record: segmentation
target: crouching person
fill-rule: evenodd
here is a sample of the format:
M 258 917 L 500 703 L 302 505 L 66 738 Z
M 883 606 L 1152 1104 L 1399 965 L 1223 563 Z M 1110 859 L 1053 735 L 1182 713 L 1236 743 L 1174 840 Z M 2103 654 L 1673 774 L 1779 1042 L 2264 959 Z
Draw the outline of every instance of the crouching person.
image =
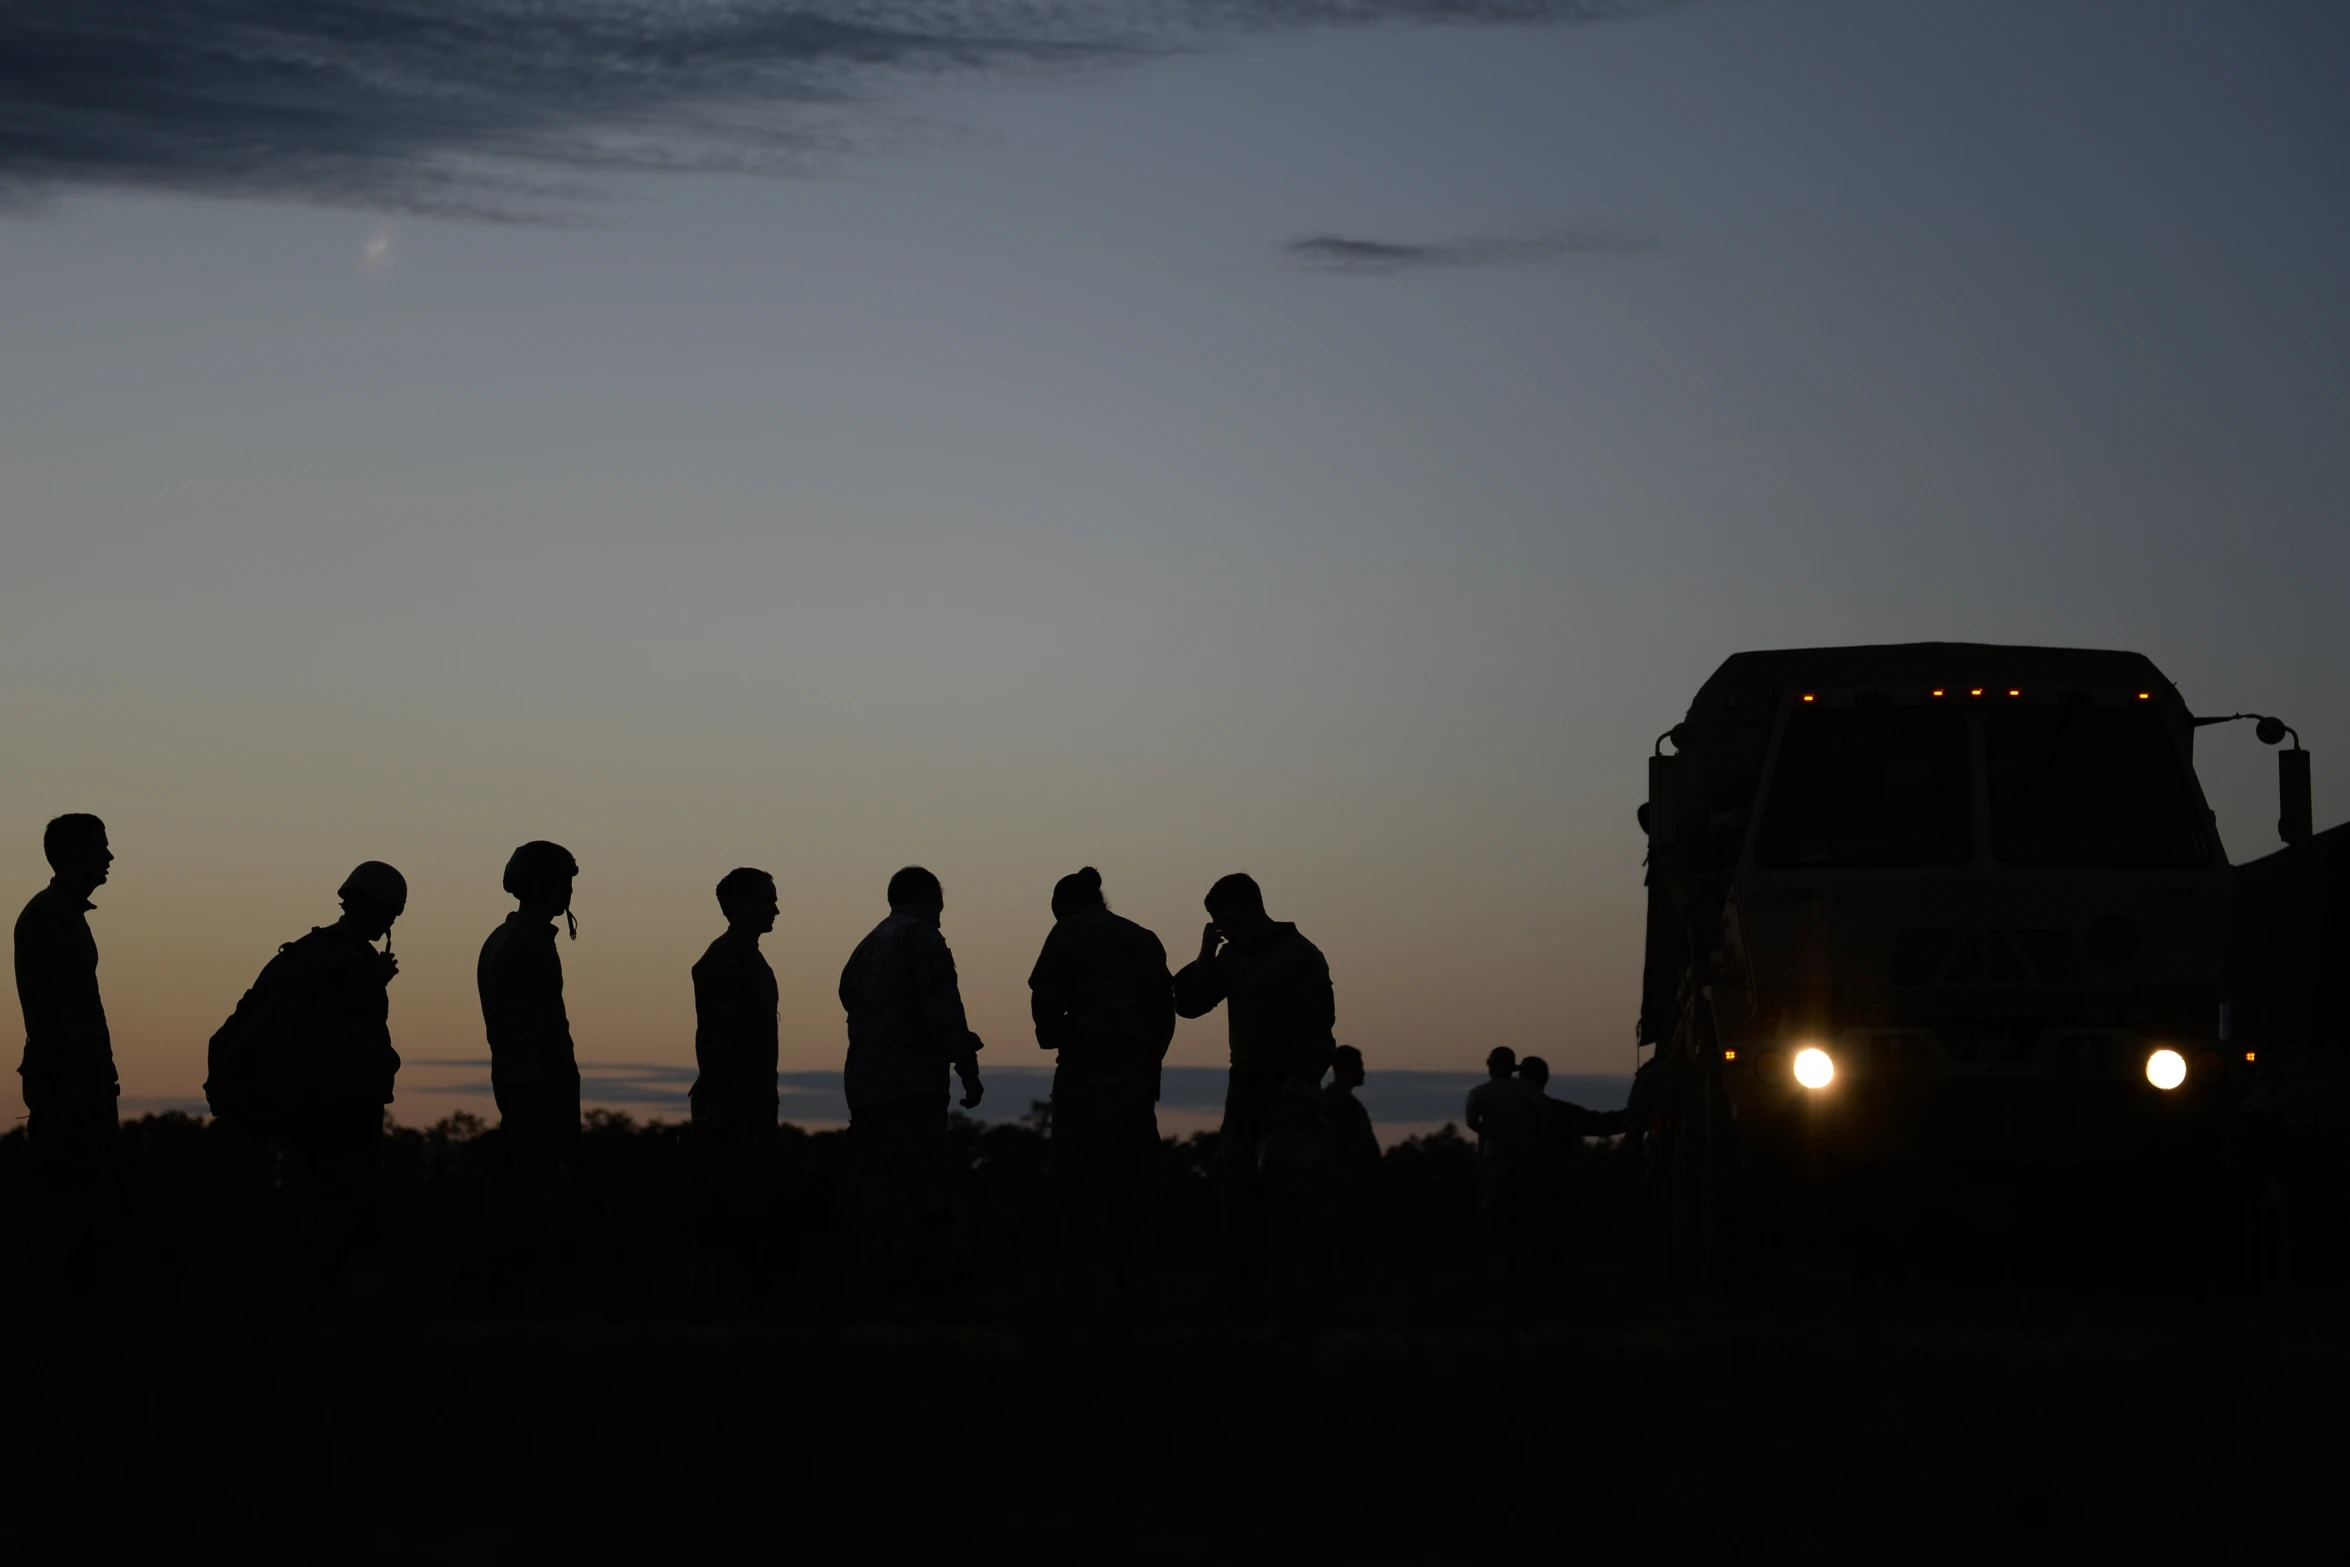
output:
M 290 1226 L 293 1240 L 324 1278 L 340 1277 L 350 1248 L 373 1234 L 382 1124 L 400 1063 L 388 1031 L 388 986 L 399 970 L 387 937 L 406 905 L 407 883 L 393 866 L 373 860 L 357 867 L 340 887 L 341 918 L 280 947 L 209 1044 L 206 1097 L 250 1204 Z

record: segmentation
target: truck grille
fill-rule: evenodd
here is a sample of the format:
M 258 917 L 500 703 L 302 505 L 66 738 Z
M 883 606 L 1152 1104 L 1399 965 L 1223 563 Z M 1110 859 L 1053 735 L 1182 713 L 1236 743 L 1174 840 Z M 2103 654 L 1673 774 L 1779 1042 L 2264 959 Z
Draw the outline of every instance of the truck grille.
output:
M 1971 930 L 1920 927 L 1902 931 L 1896 942 L 1889 981 L 1894 988 L 1921 989 L 1933 985 L 2075 987 L 2081 982 L 2077 946 L 2071 933 L 2063 929 Z

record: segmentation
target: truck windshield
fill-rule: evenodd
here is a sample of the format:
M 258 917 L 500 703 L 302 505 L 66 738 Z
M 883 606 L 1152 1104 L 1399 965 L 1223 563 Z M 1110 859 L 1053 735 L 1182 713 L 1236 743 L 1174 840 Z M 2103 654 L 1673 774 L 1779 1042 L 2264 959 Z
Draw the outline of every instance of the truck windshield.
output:
M 2178 755 L 2155 713 L 2089 707 L 2029 709 L 1991 714 L 1985 728 L 1994 854 L 2004 863 L 2023 865 L 2154 868 L 2201 866 L 2210 859 L 2211 843 Z
M 1755 859 L 1763 866 L 1793 868 L 1962 865 L 1972 857 L 1969 745 L 1965 716 L 1957 711 L 1798 713 L 1786 726 L 1755 849 Z

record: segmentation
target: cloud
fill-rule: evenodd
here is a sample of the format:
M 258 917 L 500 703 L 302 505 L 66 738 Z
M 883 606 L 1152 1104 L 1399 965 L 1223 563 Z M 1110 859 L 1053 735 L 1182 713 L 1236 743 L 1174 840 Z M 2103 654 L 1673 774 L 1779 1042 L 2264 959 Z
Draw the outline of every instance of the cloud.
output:
M 1401 243 L 1323 234 L 1291 240 L 1282 249 L 1291 260 L 1312 270 L 1346 273 L 1389 273 L 1418 269 L 1539 263 L 1579 256 L 1623 256 L 1657 249 L 1657 242 L 1642 236 L 1604 229 L 1570 228 L 1532 236 L 1468 239 L 1442 243 Z
M 941 74 L 1108 66 L 1159 57 L 1254 33 L 1376 23 L 1555 24 L 1620 19 L 1658 9 L 1663 0 L 752 0 L 13 0 L 0 10 L 0 212 L 63 190 L 97 187 L 184 191 L 478 218 L 542 219 L 575 213 L 623 177 L 681 170 L 786 173 L 867 143 L 876 130 L 857 110 L 896 82 Z

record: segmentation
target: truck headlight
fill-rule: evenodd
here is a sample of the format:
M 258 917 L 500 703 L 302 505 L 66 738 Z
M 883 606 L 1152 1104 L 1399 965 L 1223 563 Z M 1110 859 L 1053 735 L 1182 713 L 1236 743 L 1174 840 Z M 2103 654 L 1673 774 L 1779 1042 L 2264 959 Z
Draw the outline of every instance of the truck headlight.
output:
M 1835 1074 L 1834 1062 L 1827 1052 L 1817 1047 L 1806 1047 L 1795 1054 L 1792 1071 L 1796 1081 L 1807 1089 L 1816 1091 L 1824 1088 L 1832 1082 Z
M 2157 1049 L 2147 1057 L 2145 1068 L 2146 1079 L 2156 1088 L 2167 1092 L 2176 1089 L 2186 1080 L 2188 1064 L 2178 1051 L 2166 1047 Z

